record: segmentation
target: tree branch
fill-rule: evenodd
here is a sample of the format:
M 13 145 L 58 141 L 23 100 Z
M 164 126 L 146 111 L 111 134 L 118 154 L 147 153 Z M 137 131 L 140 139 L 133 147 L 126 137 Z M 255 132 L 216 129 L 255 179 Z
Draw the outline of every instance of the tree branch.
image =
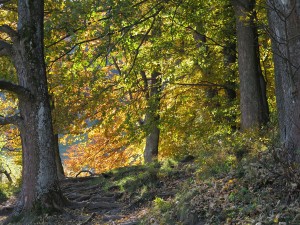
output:
M 156 13 L 158 14 L 154 15 L 153 20 L 149 28 L 144 35 L 139 45 L 135 51 L 135 53 L 133 61 L 131 66 L 127 74 L 130 74 L 134 67 L 139 53 L 139 51 L 141 47 L 144 43 L 146 41 L 147 37 L 152 29 L 153 29 L 156 19 L 156 16 L 157 15 L 159 14 L 162 9 L 160 10 Z
M 148 93 L 149 88 L 148 81 L 145 71 L 141 71 L 140 74 L 142 78 L 144 85 L 145 96 L 148 101 L 150 97 L 149 95 L 149 91 Z
M 4 117 L 0 115 L 0 125 L 4 125 L 13 124 L 17 126 L 19 126 L 21 122 L 21 117 L 16 114 L 17 115 L 15 115 L 8 117 Z
M 67 34 L 56 41 L 46 46 L 45 47 L 45 48 L 49 48 L 59 43 L 67 38 L 72 36 L 74 34 L 83 29 L 87 27 L 87 26 L 92 24 L 92 22 L 88 22 L 87 25 L 82 26 L 76 29 L 72 30 L 72 32 L 67 33 Z M 107 16 L 109 17 L 105 17 L 98 20 L 95 22 L 101 22 L 99 21 L 107 20 L 111 18 L 111 16 Z
M 4 80 L 0 80 L 0 89 L 6 90 L 7 91 L 12 92 L 18 95 L 18 97 L 27 97 L 25 96 L 30 97 L 31 95 L 31 94 L 29 90 L 19 85 L 14 84 L 10 82 Z
M 182 26 L 190 30 L 196 34 L 200 37 L 204 38 L 208 40 L 209 40 L 215 44 L 213 45 L 219 46 L 223 48 L 225 47 L 224 45 L 214 40 L 213 38 L 209 37 L 206 35 L 199 32 L 195 29 L 190 26 Z
M 0 174 L 5 174 L 5 175 L 11 184 L 13 181 L 9 172 L 6 170 L 2 168 L 0 171 Z
M 11 44 L 10 44 L 3 40 L 0 40 L 0 57 L 3 56 L 11 56 L 11 51 L 12 47 Z
M 131 24 L 123 27 L 120 29 L 112 31 L 106 33 L 87 40 L 83 40 L 74 44 L 71 48 L 50 62 L 52 64 L 59 60 L 71 52 L 78 46 L 82 45 L 82 44 L 91 42 L 113 35 L 117 33 L 129 32 L 129 30 L 138 25 L 143 23 L 148 20 L 155 17 L 156 16 L 163 10 L 163 7 L 158 8 L 158 11 L 148 16 L 147 16 L 153 9 L 161 4 L 162 3 L 158 3 L 147 12 L 140 18 L 138 20 Z M 98 55 L 94 60 L 99 57 Z M 50 68 L 52 66 L 51 64 Z
M 195 86 L 206 87 L 217 87 L 225 89 L 227 88 L 226 85 L 216 84 L 211 82 L 205 81 L 203 81 L 199 83 L 170 83 L 173 84 L 183 86 L 193 86 L 197 87 Z
M 15 41 L 18 37 L 18 32 L 14 30 L 14 29 L 7 25 L 4 25 L 0 26 L 0 32 L 6 33 L 11 39 L 13 41 Z
M 3 4 L 8 2 L 12 0 L 0 0 L 0 4 Z

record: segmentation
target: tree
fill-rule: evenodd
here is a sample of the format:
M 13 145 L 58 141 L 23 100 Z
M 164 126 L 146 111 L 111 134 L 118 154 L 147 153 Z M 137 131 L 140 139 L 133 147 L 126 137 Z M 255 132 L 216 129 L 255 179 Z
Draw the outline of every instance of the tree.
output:
M 59 187 L 54 152 L 54 140 L 50 107 L 44 58 L 43 33 L 44 2 L 38 0 L 26 1 L 18 0 L 18 25 L 16 30 L 7 25 L 0 26 L 0 31 L 10 37 L 10 41 L 0 39 L 0 56 L 7 57 L 11 59 L 17 72 L 18 84 L 2 80 L 0 82 L 0 88 L 16 94 L 19 100 L 19 114 L 8 117 L 0 117 L 0 124 L 3 125 L 12 123 L 19 127 L 22 144 L 23 155 L 22 188 L 15 212 L 19 213 L 31 210 L 37 207 L 51 209 L 58 209 L 65 203 Z M 9 1 L 0 1 L 1 4 Z
M 148 105 L 148 109 L 146 113 L 145 120 L 146 130 L 146 143 L 144 151 L 144 159 L 145 163 L 150 163 L 154 161 L 157 161 L 158 157 L 158 152 L 160 132 L 159 124 L 160 120 L 159 111 L 160 107 L 161 89 L 161 77 L 160 79 L 161 74 L 159 72 L 155 71 L 151 73 L 150 85 L 148 85 L 148 80 L 144 71 L 141 72 L 143 78 L 146 94 L 146 100 Z
M 57 171 L 57 174 L 59 179 L 63 179 L 65 176 L 64 170 L 61 157 L 60 155 L 59 146 L 59 136 L 58 134 L 54 134 L 54 143 L 55 151 L 54 149 L 55 155 L 55 159 Z
M 238 62 L 240 82 L 240 97 L 241 119 L 241 127 L 243 130 L 256 127 L 265 124 L 269 119 L 269 112 L 266 94 L 266 83 L 261 71 L 259 53 L 257 28 L 255 22 L 255 0 L 233 0 L 232 3 L 235 9 L 236 19 L 236 27 L 238 50 Z
M 272 45 L 275 71 L 276 93 L 277 105 L 279 121 L 279 127 L 281 140 L 284 145 L 291 153 L 295 153 L 295 150 L 300 150 L 300 110 L 299 106 L 300 102 L 300 24 L 300 13 L 299 2 L 295 0 L 280 1 L 278 0 L 268 0 L 268 17 L 270 29 L 270 35 L 272 39 Z

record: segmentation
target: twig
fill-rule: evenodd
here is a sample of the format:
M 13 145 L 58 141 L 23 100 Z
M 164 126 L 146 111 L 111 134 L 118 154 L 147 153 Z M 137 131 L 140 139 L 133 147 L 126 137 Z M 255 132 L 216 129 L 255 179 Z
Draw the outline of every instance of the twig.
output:
M 77 173 L 75 177 L 77 178 L 80 174 L 85 172 L 90 174 L 90 176 L 94 176 L 94 173 L 89 170 L 81 170 L 81 171 Z

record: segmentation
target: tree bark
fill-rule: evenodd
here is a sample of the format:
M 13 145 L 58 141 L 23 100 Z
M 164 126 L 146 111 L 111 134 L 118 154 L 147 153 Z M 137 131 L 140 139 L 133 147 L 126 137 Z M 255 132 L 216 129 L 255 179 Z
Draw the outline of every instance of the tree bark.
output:
M 269 118 L 269 112 L 266 94 L 266 84 L 263 76 L 261 72 L 260 63 L 258 44 L 258 37 L 257 28 L 254 21 L 255 17 L 255 13 L 254 9 L 255 5 L 255 0 L 233 0 L 232 2 L 235 10 L 236 18 L 236 26 L 238 50 L 238 59 L 240 83 L 240 97 L 241 119 L 241 126 L 242 130 L 258 127 L 268 122 Z
M 43 28 L 44 2 L 39 0 L 34 0 L 28 1 L 18 0 L 18 24 L 17 31 L 8 33 L 11 37 L 13 43 L 8 52 L 16 69 L 18 78 L 18 84 L 9 89 L 3 86 L 3 89 L 14 92 L 18 95 L 19 100 L 20 122 L 18 123 L 20 131 L 22 144 L 23 171 L 22 172 L 22 187 L 20 196 L 15 210 L 15 214 L 26 212 L 37 208 L 50 210 L 59 209 L 64 205 L 64 200 L 59 186 L 55 161 L 53 131 L 47 84 L 46 72 L 45 68 L 43 44 Z
M 160 119 L 159 112 L 160 108 L 161 88 L 161 84 L 160 73 L 159 73 L 155 71 L 151 74 L 151 80 L 150 85 L 151 85 L 149 94 L 145 94 L 147 95 L 148 109 L 145 119 L 146 131 L 147 129 L 146 145 L 144 151 L 144 162 L 146 163 L 150 163 L 158 160 L 158 154 L 159 140 L 160 132 L 159 125 Z M 144 75 L 144 81 L 145 79 L 145 73 Z
M 276 94 L 279 123 L 281 141 L 288 150 L 293 153 L 300 149 L 300 99 L 300 17 L 300 5 L 299 1 L 293 0 L 288 0 L 284 1 L 280 0 L 268 0 L 268 16 L 270 31 L 270 35 L 272 39 L 272 44 L 275 72 Z

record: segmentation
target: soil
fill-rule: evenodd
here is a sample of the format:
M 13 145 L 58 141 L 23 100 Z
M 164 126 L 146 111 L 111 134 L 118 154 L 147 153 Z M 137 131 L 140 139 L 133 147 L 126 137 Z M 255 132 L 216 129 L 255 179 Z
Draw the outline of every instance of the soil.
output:
M 115 177 L 109 174 L 103 174 L 89 177 L 66 178 L 61 181 L 61 188 L 64 194 L 69 200 L 75 204 L 70 207 L 64 209 L 63 213 L 51 215 L 44 215 L 39 217 L 37 222 L 32 223 L 36 225 L 54 225 L 58 224 L 69 225 L 94 225 L 98 224 L 105 225 L 132 225 L 139 224 L 140 219 L 147 214 L 151 207 L 151 202 L 157 197 L 167 199 L 175 196 L 176 192 L 180 189 L 182 183 L 189 177 L 184 174 L 177 174 L 176 178 L 172 179 L 165 178 L 162 180 L 146 180 L 145 183 L 151 183 L 151 187 L 146 194 L 141 196 L 140 192 L 129 191 L 123 189 L 117 185 L 113 185 Z M 16 200 L 16 196 L 0 204 L 0 225 L 9 216 L 12 211 Z M 111 186 L 105 187 L 104 183 L 109 185 Z

